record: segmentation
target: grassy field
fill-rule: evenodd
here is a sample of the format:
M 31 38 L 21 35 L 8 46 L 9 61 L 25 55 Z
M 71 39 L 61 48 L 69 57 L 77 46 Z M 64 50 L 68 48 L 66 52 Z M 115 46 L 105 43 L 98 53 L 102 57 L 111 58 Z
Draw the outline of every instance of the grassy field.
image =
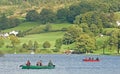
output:
M 21 42 L 21 43 L 25 43 L 29 41 L 30 40 L 39 42 L 40 46 L 41 44 L 42 46 L 43 42 L 48 41 L 52 44 L 52 48 L 53 47 L 56 39 L 64 37 L 63 36 L 64 32 L 51 32 L 49 33 L 44 33 L 38 34 L 28 35 L 24 37 L 20 38 L 19 38 Z
M 25 22 L 27 23 L 23 23 L 16 27 L 4 30 L 1 32 L 9 32 L 14 30 L 17 31 L 25 31 L 31 29 L 33 29 L 30 31 L 34 31 L 36 29 L 40 28 L 40 29 L 45 27 L 46 26 L 39 23 L 33 22 Z M 66 28 L 70 26 L 70 25 L 74 25 L 73 24 L 65 23 L 61 24 L 50 24 L 51 26 L 51 30 L 61 30 L 62 28 Z
M 61 38 L 62 38 L 65 32 L 63 31 L 58 31 L 54 32 L 48 32 L 36 34 L 33 34 L 27 35 L 23 37 L 19 37 L 20 43 L 18 46 L 19 47 L 15 50 L 18 50 L 23 46 L 21 45 L 25 43 L 28 44 L 28 41 L 31 40 L 32 42 L 37 41 L 39 44 L 39 48 L 38 48 L 39 50 L 44 48 L 42 46 L 45 41 L 49 41 L 51 45 L 50 49 L 48 51 L 46 52 L 51 52 L 50 51 L 51 48 L 52 49 L 56 48 L 54 47 L 56 39 Z M 31 22 L 26 22 L 28 23 L 24 23 L 22 24 L 17 27 L 5 30 L 4 31 L 4 32 L 8 32 L 13 30 L 17 30 L 18 32 L 18 30 L 25 31 L 29 29 L 33 29 L 30 31 L 33 31 L 37 29 L 45 27 L 45 25 L 40 25 L 39 23 Z M 95 54 L 102 54 L 103 52 L 103 48 L 102 50 L 101 46 L 106 39 L 108 39 L 108 36 L 102 36 L 104 37 L 97 36 L 96 38 L 97 42 L 96 42 L 98 46 L 99 50 L 94 51 Z M 64 24 L 51 24 L 52 27 L 51 30 L 61 30 L 62 28 L 66 28 L 74 24 L 62 23 Z M 6 48 L 7 45 L 10 45 L 11 47 L 11 43 L 9 39 L 7 38 L 5 38 L 4 41 L 5 42 L 4 46 L 0 48 L 0 50 L 5 51 L 12 53 L 13 53 L 13 50 L 15 49 L 11 48 Z M 62 45 L 61 49 L 61 53 L 62 52 L 69 48 L 73 49 L 75 48 L 75 44 L 70 44 L 72 45 Z M 105 49 L 105 53 L 108 54 L 112 54 L 117 53 L 117 51 L 113 49 L 114 50 L 109 50 L 109 47 Z M 114 30 L 112 29 L 104 29 L 107 30 Z M 41 53 L 45 53 L 46 51 L 44 51 Z
M 25 31 L 34 27 L 38 26 L 39 24 L 35 22 L 25 22 L 27 23 L 23 23 L 16 27 L 4 30 L 2 31 L 5 32 L 9 32 L 14 30 L 17 31 Z
M 22 44 L 26 43 L 27 45 L 28 43 L 28 41 L 31 40 L 32 42 L 37 41 L 39 45 L 39 48 L 37 49 L 43 49 L 42 45 L 45 41 L 49 41 L 51 45 L 50 49 L 54 49 L 56 47 L 54 47 L 56 39 L 64 37 L 63 36 L 64 32 L 48 32 L 50 33 L 46 33 L 36 34 L 28 35 L 24 37 L 19 38 L 20 42 L 19 47 L 18 45 L 18 49 L 16 49 L 17 51 L 20 47 L 21 49 Z M 6 48 L 6 45 L 11 45 L 11 43 L 9 39 L 5 39 L 5 43 L 4 47 L 0 48 L 0 50 L 3 50 L 9 52 L 7 51 L 13 50 L 15 49 L 11 48 Z M 61 49 L 61 51 L 63 51 L 69 47 L 70 46 L 64 45 L 63 45 Z M 11 52 L 12 52 L 13 51 L 11 51 Z M 43 53 L 44 53 L 44 52 L 43 51 Z
M 32 42 L 37 41 L 39 44 L 39 49 L 42 49 L 43 48 L 42 45 L 45 41 L 49 41 L 51 45 L 51 48 L 49 49 L 53 49 L 55 44 L 56 39 L 61 38 L 63 37 L 64 33 L 64 31 L 58 31 L 54 32 L 48 32 L 44 33 L 34 34 L 27 35 L 23 37 L 19 37 L 20 42 L 19 47 L 20 49 L 23 43 L 29 44 L 28 43 L 28 41 L 31 40 Z M 42 28 L 46 26 L 44 25 L 40 25 L 39 23 L 31 22 L 26 22 L 28 23 L 24 23 L 20 25 L 17 27 L 5 30 L 2 32 L 9 32 L 13 30 L 20 31 L 18 30 L 23 31 L 25 31 L 29 29 L 32 29 L 32 31 L 38 29 L 38 28 Z M 73 24 L 64 23 L 62 24 L 51 24 L 52 26 L 52 28 L 50 29 L 55 30 L 61 30 L 62 28 L 66 28 L 70 26 L 71 25 Z M 3 47 L 1 48 L 0 49 L 0 50 L 7 51 L 13 50 L 13 48 L 6 48 L 6 44 L 7 45 L 11 46 L 11 43 L 9 39 L 7 38 L 5 38 L 4 41 L 5 43 Z M 69 47 L 65 45 L 61 47 L 63 48 L 62 49 Z

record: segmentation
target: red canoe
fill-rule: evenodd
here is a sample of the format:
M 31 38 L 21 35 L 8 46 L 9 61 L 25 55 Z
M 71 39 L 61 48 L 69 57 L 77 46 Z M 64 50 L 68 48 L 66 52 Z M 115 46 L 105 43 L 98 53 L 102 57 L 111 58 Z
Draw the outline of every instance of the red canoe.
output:
M 83 59 L 84 62 L 99 62 L 101 60 L 95 60 Z

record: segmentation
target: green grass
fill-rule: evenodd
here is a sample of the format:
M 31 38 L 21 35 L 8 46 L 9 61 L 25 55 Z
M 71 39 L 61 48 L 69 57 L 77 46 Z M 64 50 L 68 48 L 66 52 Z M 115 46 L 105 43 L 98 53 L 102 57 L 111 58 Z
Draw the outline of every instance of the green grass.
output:
M 32 42 L 37 41 L 39 44 L 39 48 L 37 49 L 43 49 L 42 45 L 45 41 L 49 41 L 51 45 L 51 48 L 49 49 L 53 49 L 55 44 L 56 39 L 64 37 L 63 36 L 64 32 L 48 32 L 50 33 L 46 33 L 36 34 L 28 35 L 24 37 L 19 38 L 20 42 L 20 45 L 17 47 L 21 48 L 22 44 L 24 43 L 28 44 L 28 41 L 31 40 Z M 6 48 L 6 45 L 11 45 L 11 43 L 9 39 L 5 39 L 4 42 L 5 40 L 5 45 L 1 48 L 0 49 L 1 50 L 3 50 L 9 52 L 10 50 L 13 50 L 13 48 Z M 10 51 L 12 52 L 14 51 Z
M 72 25 L 74 24 L 62 23 L 64 24 L 53 24 L 52 26 L 52 30 L 61 30 L 63 28 L 67 28 Z
M 49 24 L 51 25 L 51 29 L 48 31 L 51 31 L 62 30 L 63 28 L 67 28 L 73 24 L 66 23 L 62 23 L 64 24 Z M 26 33 L 29 34 L 34 34 L 37 33 L 35 34 L 39 33 L 44 32 L 44 29 L 46 25 L 40 25 L 38 26 L 37 26 L 33 28 L 28 32 Z
M 20 41 L 23 41 L 20 43 L 24 43 L 30 41 L 28 40 L 37 41 L 41 44 L 45 41 L 50 41 L 51 44 L 55 44 L 54 43 L 57 38 L 62 38 L 62 37 L 64 33 L 65 32 L 48 32 L 50 33 L 46 33 L 36 34 L 28 35 L 24 37 L 20 38 Z
M 38 26 L 39 24 L 35 22 L 25 22 L 27 23 L 23 23 L 16 27 L 4 30 L 2 31 L 5 32 L 9 32 L 14 30 L 17 31 L 25 31 L 34 27 Z

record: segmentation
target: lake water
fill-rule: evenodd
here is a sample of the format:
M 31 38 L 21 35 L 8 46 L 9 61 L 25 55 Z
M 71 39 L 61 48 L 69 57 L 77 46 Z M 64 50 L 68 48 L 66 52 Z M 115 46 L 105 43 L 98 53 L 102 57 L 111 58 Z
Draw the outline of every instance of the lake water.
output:
M 35 55 L 31 54 L 8 54 L 3 57 L 0 57 L 0 74 L 120 74 L 120 56 L 115 56 L 99 55 L 77 55 L 75 54 L 67 55 L 61 54 L 63 55 L 57 54 L 46 54 L 42 55 L 36 54 Z M 49 60 L 53 60 L 51 61 L 56 65 L 55 69 L 36 69 L 38 70 L 34 69 L 35 70 L 31 69 L 21 69 L 19 66 L 26 63 L 27 60 L 30 60 L 31 62 L 31 64 L 35 65 L 38 60 L 42 60 L 44 66 L 45 65 L 47 64 Z M 94 57 L 94 58 L 98 57 L 100 58 L 100 62 L 83 62 L 82 59 L 86 57 Z

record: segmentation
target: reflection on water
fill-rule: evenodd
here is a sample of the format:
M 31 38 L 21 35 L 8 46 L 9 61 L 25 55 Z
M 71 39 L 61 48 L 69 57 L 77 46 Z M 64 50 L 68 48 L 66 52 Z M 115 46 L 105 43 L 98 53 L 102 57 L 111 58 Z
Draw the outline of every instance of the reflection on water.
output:
M 57 54 L 53 55 L 48 54 L 48 55 L 46 54 L 42 55 L 36 54 L 32 55 L 34 54 L 10 54 L 6 55 L 4 57 L 0 57 L 0 74 L 120 74 L 120 56 L 108 56 L 100 55 L 102 56 L 98 55 L 74 55 L 76 54 L 72 55 L 61 55 Z M 53 60 L 52 61 L 56 66 L 56 68 L 54 69 L 39 69 L 35 70 L 37 69 L 32 70 L 32 69 L 25 70 L 20 68 L 19 66 L 26 63 L 27 60 L 30 60 L 31 62 L 31 64 L 35 65 L 38 60 L 42 60 L 44 66 L 45 65 L 47 64 L 49 60 Z M 94 57 L 94 58 L 98 57 L 100 58 L 100 62 L 83 62 L 82 59 L 86 57 Z

